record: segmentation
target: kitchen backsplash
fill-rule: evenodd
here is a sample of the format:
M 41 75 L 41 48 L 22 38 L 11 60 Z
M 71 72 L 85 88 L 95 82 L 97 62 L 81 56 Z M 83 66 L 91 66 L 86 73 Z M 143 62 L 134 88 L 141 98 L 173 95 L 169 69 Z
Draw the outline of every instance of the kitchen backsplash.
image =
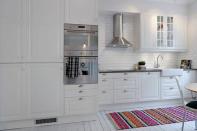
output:
M 130 42 L 134 44 L 134 47 L 128 48 L 106 48 L 106 44 L 110 43 L 113 37 L 113 15 L 111 14 L 107 14 L 109 15 L 104 15 L 100 16 L 99 20 L 99 69 L 101 70 L 114 69 L 131 69 L 135 67 L 133 66 L 139 62 L 137 61 L 141 61 L 143 60 L 147 62 L 146 66 L 149 68 L 153 68 L 157 57 L 160 54 L 164 57 L 163 63 L 162 61 L 160 66 L 165 67 L 178 67 L 179 65 L 179 58 L 177 53 L 143 53 L 138 52 L 135 48 L 137 44 L 139 44 L 137 33 L 135 33 L 137 29 L 136 28 L 139 23 L 135 18 L 135 16 L 133 17 L 125 17 L 123 25 L 124 35 Z
M 188 29 L 188 49 L 189 49 L 187 53 L 181 53 L 179 57 L 179 60 L 184 59 L 191 59 L 192 61 L 192 68 L 196 68 L 197 70 L 197 39 L 196 34 L 197 30 L 197 26 L 195 26 L 197 22 L 197 13 L 196 15 L 197 9 L 197 3 L 193 4 L 192 4 L 190 8 L 188 8 L 189 10 L 189 14 L 190 14 L 188 18 L 188 20 L 189 18 L 188 23 L 189 21 L 188 26 L 189 24 Z

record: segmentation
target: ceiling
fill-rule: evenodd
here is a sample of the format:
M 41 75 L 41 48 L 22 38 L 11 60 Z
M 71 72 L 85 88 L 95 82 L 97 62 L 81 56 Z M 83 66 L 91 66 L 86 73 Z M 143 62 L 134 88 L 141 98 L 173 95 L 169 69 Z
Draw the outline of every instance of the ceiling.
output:
M 191 4 L 196 1 L 197 3 L 197 0 L 151 0 L 149 1 L 157 2 L 161 2 L 170 3 L 177 4 L 186 5 Z

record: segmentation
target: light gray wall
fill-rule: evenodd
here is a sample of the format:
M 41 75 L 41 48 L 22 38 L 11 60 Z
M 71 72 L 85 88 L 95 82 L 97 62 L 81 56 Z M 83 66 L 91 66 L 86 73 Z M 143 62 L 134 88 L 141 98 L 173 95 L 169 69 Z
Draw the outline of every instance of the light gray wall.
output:
M 158 54 L 159 53 L 141 53 L 135 50 L 131 49 L 107 49 L 105 46 L 112 40 L 113 32 L 113 24 L 112 15 L 110 14 L 104 14 L 107 12 L 116 12 L 120 11 L 127 12 L 137 12 L 135 13 L 142 12 L 163 12 L 167 13 L 167 12 L 175 14 L 180 14 L 187 15 L 187 10 L 186 6 L 182 4 L 178 5 L 172 4 L 174 3 L 152 2 L 146 2 L 149 0 L 99 0 L 99 55 L 99 66 L 100 70 L 111 69 L 130 69 L 139 61 L 144 60 L 146 61 L 149 68 L 153 68 L 154 64 L 154 62 Z M 126 19 L 124 26 L 124 32 L 126 32 L 124 35 L 131 41 L 135 41 L 135 44 L 140 44 L 133 39 L 137 37 L 135 33 L 136 27 L 139 22 L 131 18 L 128 19 Z M 179 66 L 180 61 L 179 63 L 180 58 L 178 53 L 161 53 L 164 57 L 164 61 L 162 64 L 163 67 L 175 67 Z M 129 21 L 130 25 L 127 24 Z M 127 34 L 129 33 L 130 35 Z

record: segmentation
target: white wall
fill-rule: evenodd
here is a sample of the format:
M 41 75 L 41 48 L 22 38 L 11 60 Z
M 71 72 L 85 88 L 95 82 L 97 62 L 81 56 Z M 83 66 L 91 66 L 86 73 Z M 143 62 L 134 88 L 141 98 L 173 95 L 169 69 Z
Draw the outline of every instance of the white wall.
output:
M 188 16 L 189 21 L 188 26 L 188 43 L 189 49 L 188 53 L 182 53 L 179 57 L 179 59 L 192 59 L 193 63 L 193 68 L 197 68 L 197 2 L 193 3 L 190 7 L 189 5 L 188 11 L 189 17 Z
M 187 10 L 186 6 L 182 5 L 169 4 L 156 2 L 152 3 L 151 2 L 147 2 L 147 0 L 99 0 L 99 10 L 100 12 L 99 19 L 99 66 L 100 70 L 113 69 L 129 69 L 133 68 L 135 64 L 139 61 L 144 60 L 147 62 L 147 66 L 150 68 L 154 66 L 154 62 L 158 54 L 159 53 L 141 53 L 131 48 L 126 49 L 114 48 L 112 49 L 104 47 L 110 42 L 111 42 L 113 34 L 113 23 L 112 15 L 105 12 L 121 12 L 119 11 L 128 12 L 137 12 L 135 13 L 144 12 L 161 12 L 187 15 Z M 138 22 L 131 18 L 132 19 L 128 19 L 124 20 L 125 24 L 124 25 L 124 34 L 127 39 L 135 43 L 135 47 L 139 42 L 133 38 L 137 37 L 135 33 L 136 27 L 138 23 Z M 164 57 L 164 61 L 162 64 L 163 67 L 176 67 L 179 62 L 178 61 L 178 54 L 176 53 L 161 53 Z M 131 24 L 126 24 L 129 23 Z M 132 35 L 127 35 L 130 34 Z

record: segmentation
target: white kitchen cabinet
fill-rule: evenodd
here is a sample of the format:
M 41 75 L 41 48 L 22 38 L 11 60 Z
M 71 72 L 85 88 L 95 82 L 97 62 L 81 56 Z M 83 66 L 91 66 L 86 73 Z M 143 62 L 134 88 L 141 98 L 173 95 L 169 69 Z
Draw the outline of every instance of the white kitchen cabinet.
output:
M 125 78 L 121 78 L 117 79 L 119 78 L 114 79 L 114 103 L 127 103 L 136 102 L 138 98 L 138 83 L 136 77 L 123 77 Z
M 27 118 L 27 114 L 28 112 L 26 107 L 27 101 L 26 92 L 27 92 L 24 79 L 24 68 L 22 64 L 1 64 L 0 67 L 0 121 L 4 121 L 19 120 Z
M 81 115 L 92 114 L 96 114 L 97 110 L 97 98 L 94 96 L 88 96 L 86 97 L 76 97 L 66 98 L 65 101 L 65 115 Z
M 68 0 L 64 0 L 64 5 L 65 5 L 64 9 L 65 15 L 64 13 L 65 18 L 64 22 L 66 23 L 81 24 L 93 24 L 93 25 L 97 24 L 97 0 Z
M 155 52 L 162 51 L 166 51 L 183 52 L 187 50 L 187 17 L 182 15 L 166 14 L 159 14 L 143 13 L 141 16 L 141 39 L 142 37 L 141 41 L 140 50 L 143 51 L 148 51 Z
M 25 53 L 26 53 L 27 59 L 26 61 L 35 62 L 62 62 L 63 60 L 63 28 L 64 30 L 63 23 L 63 11 L 62 0 L 29 0 L 29 44 Z
M 65 96 L 64 103 L 64 112 L 65 116 L 78 115 L 96 114 L 98 107 L 98 102 L 97 98 L 98 94 L 98 85 L 96 84 L 85 84 L 83 85 L 65 85 L 64 98 Z
M 161 80 L 161 95 L 162 99 L 176 99 L 180 98 L 180 93 L 175 79 L 170 77 L 162 77 Z M 191 92 L 186 89 L 186 86 L 191 83 L 195 83 L 197 80 L 196 71 L 190 70 L 188 71 L 184 71 L 182 76 L 178 78 L 180 79 L 179 80 L 183 93 L 184 97 L 187 98 L 191 98 Z
M 176 99 L 180 98 L 180 95 L 178 87 L 176 81 L 173 77 L 162 77 L 161 80 L 161 98 L 162 100 L 169 99 Z M 181 78 L 178 79 L 181 81 Z
M 139 95 L 139 99 L 140 101 L 144 101 L 159 100 L 160 98 L 160 73 L 158 72 L 154 73 L 156 72 L 147 72 L 145 73 L 141 73 L 139 80 L 139 93 L 140 91 Z
M 99 77 L 99 85 L 98 83 L 99 87 L 99 104 L 113 104 L 113 92 L 114 94 L 113 89 L 114 83 L 113 79 L 103 78 L 100 74 Z
M 184 95 L 184 97 L 191 97 L 191 92 L 190 91 L 186 89 L 186 86 L 191 83 L 196 83 L 197 81 L 197 76 L 196 71 L 192 70 L 187 70 L 189 71 L 184 71 L 183 76 L 181 78 L 181 83 Z
M 63 86 L 63 64 L 61 63 L 39 63 L 37 64 L 27 64 L 27 71 L 28 77 L 27 75 L 28 80 L 29 96 L 29 110 L 31 118 L 36 118 L 55 117 L 63 115 L 63 95 L 64 91 Z
M 9 63 L 20 62 L 22 58 L 22 43 L 25 43 L 25 22 L 24 17 L 25 13 L 24 8 L 24 0 L 1 0 L 0 3 L 0 63 Z

